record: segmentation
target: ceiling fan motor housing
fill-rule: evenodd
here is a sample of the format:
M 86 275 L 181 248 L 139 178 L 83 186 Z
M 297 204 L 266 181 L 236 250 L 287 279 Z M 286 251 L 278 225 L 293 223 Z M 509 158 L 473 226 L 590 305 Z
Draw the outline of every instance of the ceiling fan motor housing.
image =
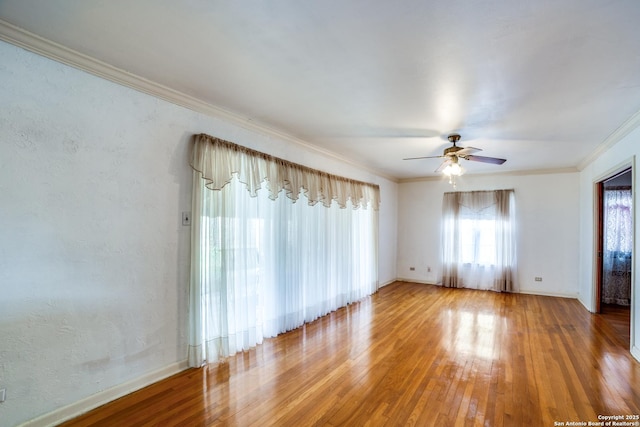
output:
M 453 147 L 446 148 L 444 151 L 444 156 L 449 156 L 454 154 L 458 151 L 464 148 L 456 146 L 451 146 Z
M 454 154 L 458 151 L 464 149 L 461 147 L 456 146 L 456 143 L 460 140 L 461 136 L 458 134 L 451 134 L 448 136 L 448 140 L 453 144 L 453 146 L 445 149 L 444 152 L 444 156 L 449 156 Z

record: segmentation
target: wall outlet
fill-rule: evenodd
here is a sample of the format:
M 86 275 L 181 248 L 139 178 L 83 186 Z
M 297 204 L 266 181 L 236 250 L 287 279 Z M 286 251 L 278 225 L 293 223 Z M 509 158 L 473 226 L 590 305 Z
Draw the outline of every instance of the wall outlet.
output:
M 0 403 L 4 402 L 6 399 L 6 389 L 4 388 L 2 389 L 0 389 Z
M 540 282 L 542 281 L 542 277 L 535 277 L 535 281 Z
M 191 224 L 191 212 L 182 212 L 182 225 L 185 226 L 190 226 Z
M 415 267 L 410 267 L 409 270 L 411 271 L 415 271 Z
M 431 266 L 427 267 L 427 272 L 431 272 L 431 267 L 429 267 Z

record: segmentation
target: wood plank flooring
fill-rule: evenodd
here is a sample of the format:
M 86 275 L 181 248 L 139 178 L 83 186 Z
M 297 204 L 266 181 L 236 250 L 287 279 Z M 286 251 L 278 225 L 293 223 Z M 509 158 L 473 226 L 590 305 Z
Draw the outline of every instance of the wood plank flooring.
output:
M 406 425 L 429 426 L 552 426 L 570 422 L 598 422 L 598 415 L 640 415 L 640 364 L 630 356 L 627 342 L 603 315 L 591 315 L 577 300 L 443 288 L 427 285 L 398 282 L 382 288 L 377 294 L 231 358 L 223 363 L 199 369 L 191 369 L 94 410 L 62 425 L 67 426 L 361 426 Z
M 630 342 L 630 306 L 622 306 L 610 304 L 601 304 L 601 312 L 600 312 L 602 319 L 608 323 L 615 331 L 615 335 L 626 343 Z

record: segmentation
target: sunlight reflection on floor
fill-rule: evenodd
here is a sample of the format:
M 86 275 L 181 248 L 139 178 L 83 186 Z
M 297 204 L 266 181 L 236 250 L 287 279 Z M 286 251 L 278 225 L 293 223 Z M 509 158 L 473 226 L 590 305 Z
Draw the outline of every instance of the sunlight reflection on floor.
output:
M 449 348 L 452 354 L 461 355 L 467 354 L 489 360 L 494 360 L 498 359 L 500 355 L 499 346 L 496 346 L 496 338 L 499 334 L 503 338 L 506 334 L 507 323 L 500 322 L 500 316 L 495 314 L 487 313 L 479 313 L 464 311 L 446 310 L 443 314 L 447 331 L 443 336 L 443 340 L 446 348 Z

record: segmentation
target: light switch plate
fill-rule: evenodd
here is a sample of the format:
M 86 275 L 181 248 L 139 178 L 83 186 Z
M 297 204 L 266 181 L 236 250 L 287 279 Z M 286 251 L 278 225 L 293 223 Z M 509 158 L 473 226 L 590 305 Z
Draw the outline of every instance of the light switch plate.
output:
M 191 224 L 191 212 L 182 212 L 182 225 L 185 226 L 190 226 Z

